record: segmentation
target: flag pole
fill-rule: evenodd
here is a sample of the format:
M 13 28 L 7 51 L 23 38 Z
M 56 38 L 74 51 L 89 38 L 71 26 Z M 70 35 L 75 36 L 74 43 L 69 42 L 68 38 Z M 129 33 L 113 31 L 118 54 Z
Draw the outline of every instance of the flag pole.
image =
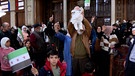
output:
M 31 64 L 32 68 L 36 68 L 33 66 L 33 63 Z M 34 75 L 34 74 L 32 75 L 37 76 L 39 75 Z

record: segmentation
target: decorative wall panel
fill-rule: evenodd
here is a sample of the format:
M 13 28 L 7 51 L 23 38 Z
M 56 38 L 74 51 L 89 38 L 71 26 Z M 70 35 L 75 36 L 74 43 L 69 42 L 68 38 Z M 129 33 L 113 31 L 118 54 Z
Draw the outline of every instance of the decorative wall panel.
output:
M 125 18 L 126 20 L 126 14 L 124 5 L 125 6 L 126 5 L 125 0 L 116 0 L 116 20 L 123 21 Z
M 127 15 L 126 13 L 127 17 L 127 20 L 135 20 L 135 0 L 127 0 L 126 4 L 127 2 Z

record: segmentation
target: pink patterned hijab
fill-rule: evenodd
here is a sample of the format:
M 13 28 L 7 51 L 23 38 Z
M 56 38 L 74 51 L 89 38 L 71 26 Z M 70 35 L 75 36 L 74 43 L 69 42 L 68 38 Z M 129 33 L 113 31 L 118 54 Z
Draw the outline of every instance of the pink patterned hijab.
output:
M 112 32 L 113 28 L 112 26 L 106 26 L 106 29 L 104 31 L 105 35 L 109 36 Z

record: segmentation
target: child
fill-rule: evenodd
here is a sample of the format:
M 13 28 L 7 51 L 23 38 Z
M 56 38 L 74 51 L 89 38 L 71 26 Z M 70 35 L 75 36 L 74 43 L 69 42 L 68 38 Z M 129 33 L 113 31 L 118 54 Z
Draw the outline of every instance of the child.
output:
M 93 63 L 91 62 L 89 62 L 85 64 L 85 73 L 81 76 L 94 76 L 93 72 L 95 71 L 95 67 Z
M 26 40 L 24 45 L 25 45 L 27 49 L 30 56 L 32 62 L 34 59 L 34 52 L 33 54 L 34 50 L 31 46 L 30 40 Z M 23 76 L 33 76 L 33 74 L 31 72 L 31 66 L 24 68 L 23 71 Z M 18 74 L 18 76 L 19 76 L 19 75 Z
M 12 70 L 9 63 L 7 56 L 10 52 L 14 51 L 14 48 L 10 47 L 10 39 L 7 37 L 3 37 L 1 40 L 0 54 L 0 59 L 2 74 L 2 76 L 14 76 L 14 73 L 13 75 Z
M 50 50 L 47 55 L 47 58 L 45 66 L 43 66 L 38 72 L 37 69 L 33 67 L 31 70 L 34 75 L 43 76 L 65 76 L 66 72 L 66 63 L 65 62 L 63 63 L 62 64 L 59 60 L 58 54 L 58 51 L 54 50 Z
M 32 48 L 30 41 L 31 40 L 26 40 L 24 46 L 25 44 L 25 46 L 27 49 L 30 56 L 32 62 L 34 59 L 34 55 L 33 57 L 34 53 L 34 48 Z

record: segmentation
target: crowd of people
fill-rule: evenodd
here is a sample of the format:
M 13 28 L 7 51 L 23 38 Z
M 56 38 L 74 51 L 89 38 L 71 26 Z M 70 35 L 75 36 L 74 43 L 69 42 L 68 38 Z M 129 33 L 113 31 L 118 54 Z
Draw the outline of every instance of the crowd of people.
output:
M 5 22 L 1 25 L 0 30 L 0 60 L 1 70 L 2 76 L 109 76 L 110 57 L 110 53 L 114 53 L 115 49 L 120 47 L 123 45 L 130 46 L 129 48 L 129 52 L 126 59 L 125 60 L 124 64 L 125 68 L 125 75 L 128 76 L 134 76 L 135 68 L 135 63 L 134 40 L 135 26 L 131 25 L 135 25 L 133 21 L 127 21 L 123 20 L 123 22 L 117 21 L 113 25 L 109 26 L 103 25 L 94 25 L 94 21 L 95 19 L 94 15 L 91 19 L 91 23 L 85 18 L 84 14 L 84 10 L 78 6 L 77 6 L 72 10 L 71 15 L 72 17 L 69 22 L 67 26 L 68 26 L 67 30 L 63 29 L 62 25 L 59 22 L 53 23 L 53 16 L 50 17 L 48 22 L 45 26 L 45 24 L 40 24 L 38 23 L 31 26 L 33 27 L 29 27 L 25 25 L 22 26 L 21 29 L 16 27 L 11 27 L 10 23 Z M 15 73 L 12 73 L 12 68 L 10 67 L 7 55 L 11 52 L 22 47 L 26 47 L 30 56 L 31 60 L 33 66 L 29 66 L 23 69 L 22 69 Z M 80 21 L 82 22 L 77 22 Z

